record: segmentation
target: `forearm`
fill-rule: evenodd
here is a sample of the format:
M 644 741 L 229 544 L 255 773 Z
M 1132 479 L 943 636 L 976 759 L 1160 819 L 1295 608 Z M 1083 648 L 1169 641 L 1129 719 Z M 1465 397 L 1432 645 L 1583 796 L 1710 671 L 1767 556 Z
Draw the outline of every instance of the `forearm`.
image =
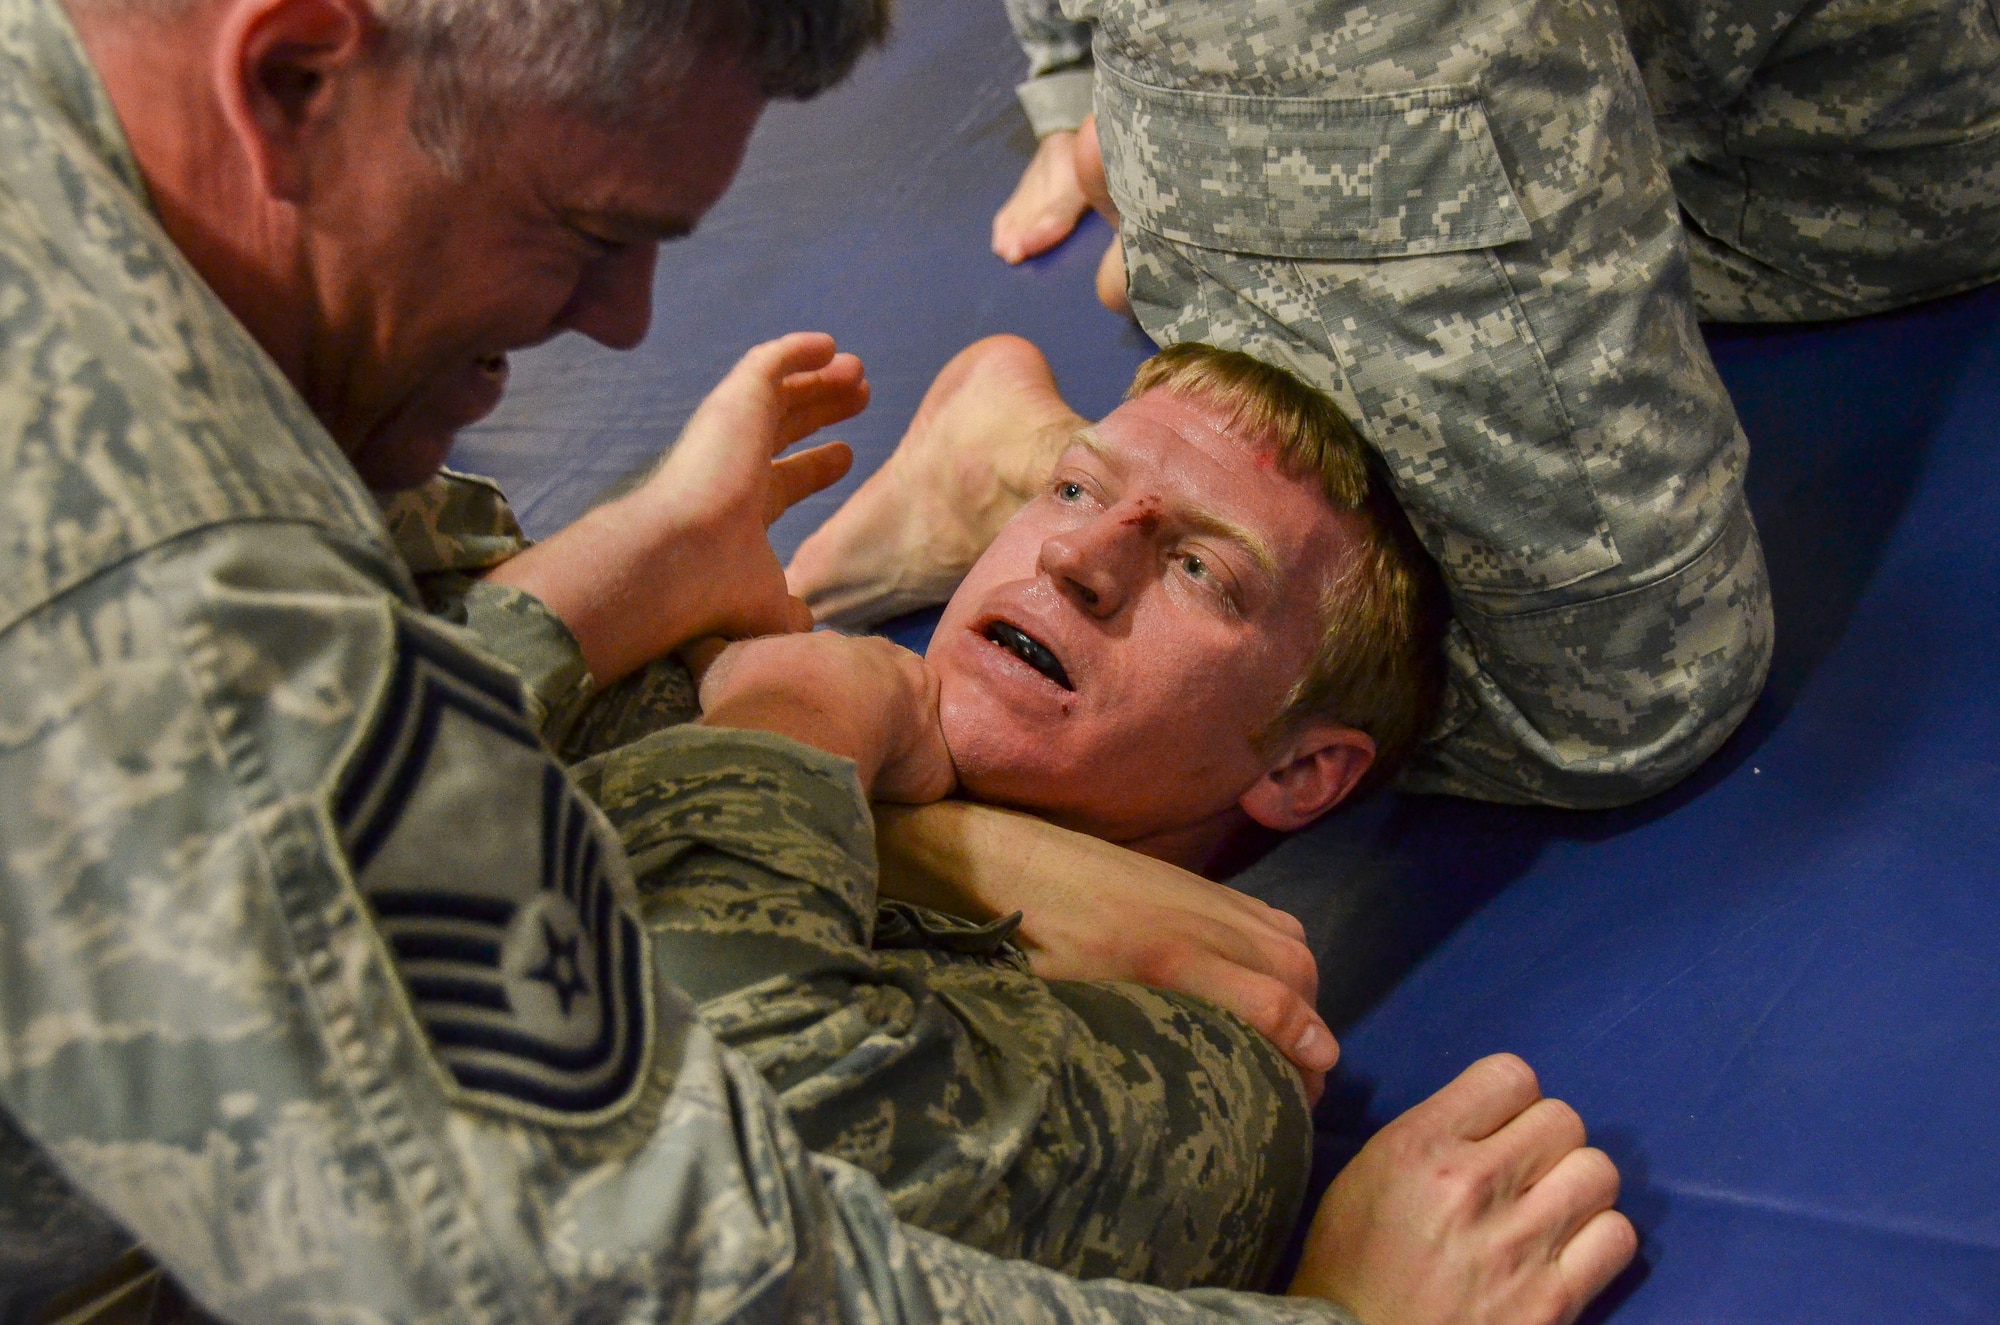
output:
M 874 806 L 881 895 L 976 921 L 990 921 L 1020 909 L 1019 875 L 1008 867 L 1042 851 L 1043 829 L 1061 832 L 1032 816 L 955 799 L 924 806 Z M 1080 850 L 1093 840 L 1077 836 Z
M 562 621 L 576 641 L 584 664 L 599 686 L 608 685 L 693 638 L 712 632 L 715 624 L 702 580 L 687 570 L 689 541 L 700 534 L 680 525 L 649 485 L 593 509 L 566 529 L 490 570 L 487 581 L 531 594 Z

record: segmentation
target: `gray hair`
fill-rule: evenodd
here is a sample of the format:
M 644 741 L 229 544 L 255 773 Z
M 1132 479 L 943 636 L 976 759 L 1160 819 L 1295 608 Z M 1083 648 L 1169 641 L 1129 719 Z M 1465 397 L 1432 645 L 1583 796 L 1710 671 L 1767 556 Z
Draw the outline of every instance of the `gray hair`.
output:
M 456 168 L 472 135 L 503 106 L 531 101 L 584 112 L 614 122 L 645 121 L 663 89 L 700 58 L 740 59 L 767 97 L 806 99 L 842 80 L 865 49 L 886 40 L 892 0 L 370 0 L 393 52 L 412 59 L 420 73 L 413 131 L 446 166 Z M 189 8 L 195 0 L 85 0 L 104 8 L 124 8 L 164 15 Z
M 699 58 L 740 59 L 766 97 L 806 99 L 843 79 L 864 50 L 886 39 L 891 0 L 373 0 L 395 50 L 413 57 L 421 72 L 415 132 L 448 166 L 456 164 L 468 139 L 496 108 L 524 100 L 556 105 L 617 121 L 647 118 L 650 100 Z

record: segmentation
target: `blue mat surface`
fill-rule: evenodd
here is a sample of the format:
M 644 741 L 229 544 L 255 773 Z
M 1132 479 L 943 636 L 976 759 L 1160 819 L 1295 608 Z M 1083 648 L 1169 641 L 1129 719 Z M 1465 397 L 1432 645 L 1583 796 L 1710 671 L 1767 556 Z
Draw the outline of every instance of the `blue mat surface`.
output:
M 1581 816 L 1387 795 L 1292 839 L 1238 882 L 1305 919 L 1325 960 L 1323 1009 L 1345 1029 L 1343 1067 L 1321 1112 L 1323 1169 L 1482 1053 L 1511 1048 L 1538 1066 L 1547 1089 L 1574 1102 L 1627 1175 L 1625 1206 L 1643 1233 L 1641 1261 L 1592 1316 L 1622 1322 L 1994 1322 L 2000 1311 L 2000 702 L 2000 290 L 1837 328 L 1713 332 L 1710 342 L 1755 446 L 1750 489 L 1773 572 L 1780 640 L 1770 690 L 1723 753 L 1679 790 L 1635 810 Z M 1020 69 L 996 1 L 905 0 L 895 44 L 821 102 L 771 111 L 737 185 L 695 237 L 662 255 L 654 333 L 626 356 L 571 338 L 520 358 L 509 403 L 462 442 L 454 463 L 502 479 L 534 533 L 560 528 L 611 483 L 653 460 L 710 385 L 749 343 L 792 329 L 826 329 L 868 361 L 876 404 L 844 429 L 865 472 L 887 455 L 936 369 L 975 337 L 1010 330 L 1041 344 L 1078 409 L 1106 412 L 1149 347 L 1141 333 L 1095 305 L 1090 277 L 1108 233 L 1095 219 L 1052 256 L 1009 270 L 987 253 L 988 222 L 1033 147 L 1010 91 Z M 787 553 L 859 478 L 788 515 L 773 534 Z

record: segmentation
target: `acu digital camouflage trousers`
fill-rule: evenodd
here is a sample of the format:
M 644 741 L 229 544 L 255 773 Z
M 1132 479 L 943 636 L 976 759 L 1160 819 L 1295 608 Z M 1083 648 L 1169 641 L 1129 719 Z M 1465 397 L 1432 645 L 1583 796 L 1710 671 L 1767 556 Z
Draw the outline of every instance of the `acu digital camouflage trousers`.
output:
M 1137 317 L 1157 342 L 1208 341 L 1284 364 L 1331 394 L 1383 458 L 1399 496 L 1447 579 L 1455 607 L 1446 711 L 1405 784 L 1417 789 L 1587 807 L 1629 802 L 1671 783 L 1719 746 L 1760 692 L 1773 640 L 1767 577 L 1743 491 L 1748 449 L 1696 322 L 1849 317 L 1976 285 L 2000 276 L 2000 32 L 1991 0 L 1874 0 L 1802 6 L 1755 0 L 1339 0 L 1069 0 L 1067 30 L 1050 0 L 1008 0 L 1034 74 L 1022 97 L 1041 129 L 1073 122 L 1085 31 L 1093 37 L 1095 110 Z

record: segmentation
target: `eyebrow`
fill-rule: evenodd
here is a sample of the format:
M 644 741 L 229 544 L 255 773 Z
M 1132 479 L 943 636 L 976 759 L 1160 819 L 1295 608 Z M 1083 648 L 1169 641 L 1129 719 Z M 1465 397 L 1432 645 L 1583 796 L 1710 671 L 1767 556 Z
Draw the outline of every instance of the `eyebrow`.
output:
M 1192 505 L 1177 517 L 1178 522 L 1197 532 L 1235 544 L 1250 557 L 1265 578 L 1274 583 L 1280 578 L 1280 570 L 1277 558 L 1268 541 L 1247 526 L 1199 505 Z M 1084 448 L 1108 468 L 1121 471 L 1125 468 L 1122 458 L 1098 436 L 1094 426 L 1085 425 L 1071 433 L 1069 445 Z

